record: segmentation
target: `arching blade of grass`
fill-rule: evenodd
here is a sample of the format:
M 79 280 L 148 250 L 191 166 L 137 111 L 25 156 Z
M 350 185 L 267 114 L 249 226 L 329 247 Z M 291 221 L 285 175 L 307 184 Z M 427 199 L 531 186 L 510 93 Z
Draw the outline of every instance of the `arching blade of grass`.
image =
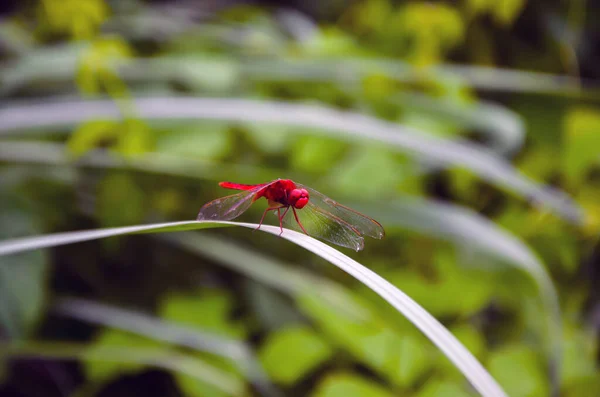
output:
M 423 70 L 396 59 L 375 58 L 366 59 L 345 57 L 322 59 L 304 59 L 252 57 L 239 58 L 231 56 L 218 57 L 214 54 L 208 54 L 196 58 L 166 55 L 157 58 L 135 59 L 119 68 L 118 73 L 128 82 L 146 82 L 179 81 L 191 88 L 197 87 L 198 71 L 213 70 L 219 66 L 232 74 L 232 78 L 260 81 L 301 81 L 353 83 L 370 73 L 379 73 L 399 82 L 410 82 L 421 81 L 425 78 L 441 80 L 459 78 L 474 89 L 491 91 L 582 96 L 598 99 L 598 83 L 592 80 L 581 80 L 571 76 L 510 69 L 466 65 L 442 64 Z M 4 68 L 0 75 L 0 95 L 7 95 L 27 85 L 41 81 L 67 84 L 72 83 L 76 74 L 78 60 L 85 48 L 82 44 L 70 44 L 35 50 Z M 247 33 L 247 26 L 243 30 L 231 31 L 241 37 Z M 226 26 L 214 27 L 226 30 Z M 223 37 L 232 37 L 226 33 Z M 580 87 L 589 87 L 585 91 Z
M 0 358 L 19 357 L 83 360 L 139 364 L 143 364 L 181 373 L 211 385 L 226 394 L 232 396 L 240 396 L 244 390 L 244 384 L 237 379 L 217 368 L 195 357 L 163 349 L 143 348 L 127 346 L 109 347 L 95 347 L 91 350 L 89 345 L 84 344 L 49 342 L 27 342 L 14 343 L 0 342 Z
M 286 229 L 282 237 L 318 255 L 358 279 L 387 301 L 412 322 L 445 354 L 483 396 L 506 396 L 503 390 L 466 348 L 441 324 L 415 302 L 387 281 L 365 267 L 337 250 L 311 237 Z M 28 250 L 43 248 L 120 235 L 136 233 L 155 233 L 228 226 L 239 226 L 254 229 L 259 225 L 254 224 L 230 222 L 211 222 L 184 221 L 149 225 L 144 225 L 54 234 L 42 236 L 18 239 L 0 242 L 0 255 L 21 252 Z M 278 227 L 263 225 L 260 230 L 276 235 L 280 232 Z
M 244 65 L 244 71 L 255 79 L 268 77 L 269 80 L 293 81 L 341 81 L 352 82 L 369 72 L 383 74 L 392 79 L 403 82 L 421 81 L 425 79 L 436 79 L 440 80 L 460 78 L 475 89 L 506 92 L 549 94 L 583 96 L 598 99 L 598 84 L 594 81 L 582 81 L 571 76 L 519 70 L 479 66 L 448 64 L 436 65 L 424 70 L 419 70 L 407 63 L 393 59 L 365 59 L 344 57 L 324 60 L 298 59 L 280 59 L 275 61 L 262 59 L 251 60 Z M 593 88 L 594 90 L 581 91 L 581 86 Z
M 228 358 L 237 365 L 249 381 L 253 383 L 263 396 L 274 396 L 279 395 L 270 383 L 263 371 L 260 364 L 246 344 L 240 341 L 228 339 L 220 335 L 209 334 L 198 330 L 167 322 L 152 316 L 99 303 L 80 299 L 62 299 L 52 308 L 58 313 L 84 321 L 111 327 L 141 335 L 154 339 L 190 348 L 198 351 L 205 352 Z
M 524 271 L 536 282 L 546 313 L 547 322 L 542 332 L 546 337 L 545 344 L 549 359 L 552 379 L 559 380 L 557 375 L 560 371 L 561 355 L 561 317 L 557 293 L 544 266 L 537 257 L 522 241 L 475 212 L 462 207 L 420 198 L 405 198 L 366 208 L 363 210 L 378 219 L 386 219 L 385 227 L 397 227 L 451 241 L 460 247 L 467 242 L 470 249 L 476 250 L 511 264 Z M 225 176 L 234 169 L 239 173 L 257 176 L 257 170 L 235 168 L 227 170 L 228 165 L 219 163 L 206 164 L 195 161 L 184 161 L 167 156 L 158 156 L 151 154 L 126 161 L 105 152 L 92 152 L 78 161 L 75 165 L 105 168 L 120 168 L 182 176 L 199 176 L 218 180 L 220 175 Z M 60 144 L 37 142 L 3 142 L 0 146 L 0 160 L 40 164 L 62 165 L 72 164 L 65 154 L 64 146 Z M 278 287 L 292 282 L 278 276 L 268 277 L 278 274 L 273 264 L 268 271 L 263 272 L 260 281 Z M 268 264 L 263 258 L 256 261 L 252 268 L 255 273 Z M 175 240 L 179 243 L 185 243 L 190 236 L 184 235 Z M 247 276 L 253 277 L 244 266 L 238 266 L 237 270 L 243 271 Z M 266 176 L 278 175 L 275 170 L 263 170 Z M 207 239 L 207 236 L 194 236 L 195 239 Z M 219 246 L 218 241 L 208 246 Z M 350 205 L 360 209 L 361 205 Z M 222 256 L 217 260 L 224 261 Z
M 429 236 L 433 236 L 452 242 L 458 246 L 468 245 L 468 249 L 484 253 L 516 267 L 530 276 L 537 286 L 546 315 L 546 323 L 544 329 L 544 344 L 549 360 L 550 379 L 560 385 L 560 368 L 562 360 L 562 319 L 558 295 L 551 278 L 543 264 L 531 249 L 518 238 L 498 226 L 486 218 L 467 208 L 426 199 L 405 197 L 401 200 L 392 201 L 384 207 L 369 208 L 369 214 L 378 219 L 385 217 L 387 225 L 394 225 Z M 361 208 L 357 204 L 354 208 Z
M 559 383 L 561 356 L 561 317 L 557 293 L 544 266 L 537 257 L 522 241 L 475 212 L 458 206 L 425 199 L 407 197 L 376 206 L 365 207 L 364 211 L 378 219 L 386 219 L 386 227 L 400 227 L 415 232 L 451 241 L 458 246 L 468 243 L 469 248 L 509 263 L 526 272 L 537 284 L 541 300 L 547 313 L 545 326 L 540 325 L 542 335 L 546 335 L 544 342 L 548 355 L 551 379 Z M 39 164 L 85 166 L 105 168 L 134 169 L 139 171 L 182 176 L 189 176 L 218 179 L 234 169 L 241 173 L 257 176 L 258 169 L 240 169 L 233 165 L 188 161 L 152 154 L 125 161 L 104 151 L 92 152 L 73 164 L 66 155 L 63 145 L 43 142 L 3 142 L 0 146 L 0 160 Z M 261 282 L 286 292 L 293 287 L 288 283 L 305 278 L 297 275 L 289 279 L 282 277 L 275 264 L 264 258 L 254 260 L 251 267 L 227 260 L 227 252 L 215 259 L 228 264 L 249 277 L 256 277 Z M 206 236 L 185 234 L 173 239 L 178 244 L 183 244 L 196 252 L 199 247 L 213 247 L 222 245 L 217 240 L 205 245 L 200 242 L 210 238 Z M 279 175 L 276 170 L 262 170 L 266 176 Z M 213 249 L 212 253 L 201 252 L 208 255 L 218 254 Z M 361 208 L 359 204 L 350 207 Z M 172 239 L 165 234 L 164 238 Z
M 316 128 L 323 133 L 345 140 L 362 142 L 369 140 L 382 143 L 435 165 L 464 167 L 488 181 L 524 197 L 547 206 L 567 219 L 580 223 L 583 215 L 581 209 L 565 194 L 557 190 L 543 186 L 519 173 L 512 165 L 481 146 L 464 141 L 453 141 L 434 137 L 421 131 L 356 113 L 339 111 L 326 107 L 288 103 L 233 99 L 163 97 L 135 99 L 135 105 L 141 118 L 152 120 L 185 120 L 204 119 L 240 122 L 265 122 Z M 0 110 L 0 135 L 10 134 L 16 130 L 29 130 L 42 127 L 46 132 L 57 127 L 71 127 L 80 122 L 91 119 L 117 119 L 121 117 L 116 104 L 107 100 L 85 101 L 60 101 L 54 100 L 50 103 L 6 106 Z
M 519 115 L 509 109 L 493 103 L 480 100 L 468 106 L 464 104 L 458 104 L 452 100 L 446 100 L 423 94 L 406 92 L 392 96 L 389 101 L 396 103 L 404 109 L 413 109 L 443 120 L 447 119 L 462 126 L 466 129 L 478 129 L 491 141 L 490 146 L 500 154 L 510 154 L 515 152 L 523 145 L 525 134 L 525 129 L 523 120 Z
M 230 164 L 153 152 L 131 158 L 125 159 L 121 156 L 105 150 L 92 150 L 74 162 L 65 145 L 61 144 L 41 141 L 0 141 L 0 160 L 16 164 L 26 164 L 99 168 L 104 169 L 127 169 L 147 173 L 216 180 L 223 180 L 235 175 L 241 179 L 248 178 L 248 180 L 271 180 L 281 176 L 280 170 L 271 170 L 249 165 Z M 293 171 L 285 174 L 289 177 L 294 177 Z

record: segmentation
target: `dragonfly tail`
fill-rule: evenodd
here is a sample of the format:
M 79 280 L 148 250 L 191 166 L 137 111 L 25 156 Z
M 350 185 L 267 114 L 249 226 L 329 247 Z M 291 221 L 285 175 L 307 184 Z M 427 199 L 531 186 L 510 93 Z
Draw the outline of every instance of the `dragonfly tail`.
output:
M 220 186 L 224 188 L 236 190 L 251 190 L 262 185 L 255 185 L 241 184 L 229 182 L 220 182 L 219 185 Z

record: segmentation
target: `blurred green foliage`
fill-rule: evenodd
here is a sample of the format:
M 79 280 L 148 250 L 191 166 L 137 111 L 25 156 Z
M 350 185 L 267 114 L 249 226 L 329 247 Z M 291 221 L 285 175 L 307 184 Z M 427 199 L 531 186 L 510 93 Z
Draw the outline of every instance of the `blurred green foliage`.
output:
M 273 380 L 285 385 L 292 385 L 297 382 L 310 371 L 314 369 L 320 364 L 331 358 L 332 354 L 332 350 L 328 344 L 319 337 L 311 328 L 305 327 L 297 327 L 278 330 L 270 335 L 269 338 L 262 347 L 260 354 L 262 364 Z
M 585 81 L 572 85 L 533 71 L 567 73 L 563 60 L 564 37 L 590 29 L 600 10 L 593 4 L 581 7 L 590 20 L 573 18 L 575 5 L 556 2 L 547 9 L 536 2 L 522 0 L 441 2 L 374 0 L 323 3 L 320 12 L 330 8 L 335 17 L 271 9 L 257 5 L 233 5 L 214 10 L 201 1 L 187 3 L 177 12 L 175 2 L 88 0 L 41 0 L 22 6 L 0 23 L 0 43 L 20 51 L 2 51 L 1 94 L 6 102 L 35 98 L 53 103 L 56 96 L 112 99 L 120 119 L 94 117 L 73 128 L 25 128 L 9 140 L 32 145 L 22 153 L 7 153 L 0 135 L 0 238 L 5 239 L 50 232 L 194 218 L 201 204 L 228 193 L 215 185 L 221 178 L 243 183 L 262 183 L 264 178 L 292 177 L 368 214 L 386 211 L 379 219 L 388 234 L 382 242 L 371 240 L 357 257 L 432 313 L 480 360 L 511 397 L 548 397 L 553 387 L 542 340 L 547 324 L 534 284 L 480 247 L 481 241 L 440 242 L 439 224 L 457 222 L 435 200 L 474 210 L 472 217 L 487 219 L 532 250 L 552 275 L 563 311 L 560 396 L 595 397 L 600 387 L 598 364 L 598 233 L 600 229 L 600 115 L 597 94 Z M 261 253 L 275 262 L 281 284 L 247 280 L 255 269 L 236 256 L 237 270 L 199 246 L 201 254 L 184 252 L 149 236 L 127 237 L 118 246 L 90 243 L 0 258 L 0 334 L 5 340 L 68 339 L 88 342 L 90 351 L 112 347 L 148 348 L 169 355 L 179 350 L 167 343 L 105 327 L 74 331 L 50 314 L 54 296 L 85 296 L 126 306 L 133 300 L 139 307 L 156 312 L 163 322 L 242 341 L 255 351 L 269 380 L 289 396 L 342 397 L 382 396 L 459 397 L 475 394 L 461 374 L 423 335 L 372 292 L 285 241 L 232 228 L 219 233 L 230 247 Z M 512 197 L 465 168 L 440 169 L 431 158 L 398 151 L 376 138 L 362 141 L 342 135 L 324 137 L 315 127 L 234 120 L 142 120 L 134 98 L 154 95 L 257 99 L 329 106 L 375 117 L 410 128 L 428 139 L 477 142 L 482 153 L 501 158 L 531 179 L 563 191 L 586 211 L 583 225 L 571 225 L 538 205 L 534 197 Z M 70 388 L 83 391 L 88 382 L 97 396 L 118 389 L 133 375 L 149 373 L 149 362 L 107 362 L 84 358 L 82 379 Z M 248 375 L 233 360 L 189 349 L 185 353 L 231 383 L 239 396 L 262 395 Z M 225 396 L 232 393 L 182 371 L 162 369 L 174 380 L 164 395 Z M 408 195 L 432 206 L 441 223 L 408 211 L 415 218 L 402 220 L 387 210 Z M 22 377 L 0 352 L 0 392 L 22 388 Z M 325 291 L 326 277 L 345 298 L 343 311 Z M 242 219 L 257 221 L 264 208 L 255 204 Z M 53 373 L 72 374 L 72 370 L 49 360 Z M 596 65 L 582 54 L 581 69 L 585 72 Z M 578 38 L 591 48 L 598 42 L 582 33 Z M 314 290 L 298 292 L 294 284 L 313 284 Z M 295 274 L 286 263 L 302 268 L 309 276 Z M 529 70 L 517 77 L 503 68 Z M 496 252 L 510 249 L 497 240 Z M 571 30 L 556 34 L 556 25 Z M 140 386 L 149 380 L 134 378 Z
M 90 39 L 95 35 L 100 25 L 106 20 L 109 15 L 109 6 L 102 0 L 40 0 L 39 5 L 39 18 L 41 31 L 68 35 L 74 39 Z

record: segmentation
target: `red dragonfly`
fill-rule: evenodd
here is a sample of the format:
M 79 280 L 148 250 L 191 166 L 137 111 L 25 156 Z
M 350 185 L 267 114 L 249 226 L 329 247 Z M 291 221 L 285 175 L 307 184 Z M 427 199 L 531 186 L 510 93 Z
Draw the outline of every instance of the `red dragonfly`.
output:
M 267 183 L 252 185 L 241 184 L 229 182 L 219 182 L 220 187 L 237 190 L 242 190 L 242 192 L 214 200 L 206 204 L 200 209 L 197 220 L 231 220 L 239 216 L 247 210 L 253 202 L 263 197 L 268 200 L 268 206 L 264 212 L 257 229 L 262 225 L 267 212 L 276 210 L 282 235 L 283 225 L 338 245 L 360 251 L 364 246 L 364 235 L 379 239 L 383 238 L 385 234 L 382 226 L 374 220 L 341 204 L 310 188 L 286 179 L 278 179 Z M 293 221 L 290 216 L 285 218 L 291 208 L 293 215 Z

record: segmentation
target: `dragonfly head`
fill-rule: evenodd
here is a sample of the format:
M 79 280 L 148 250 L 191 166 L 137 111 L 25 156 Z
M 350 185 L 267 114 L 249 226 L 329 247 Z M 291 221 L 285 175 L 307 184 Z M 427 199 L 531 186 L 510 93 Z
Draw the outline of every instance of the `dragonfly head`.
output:
M 288 201 L 290 205 L 297 209 L 301 209 L 308 203 L 309 199 L 309 192 L 305 189 L 293 189 L 289 195 Z

